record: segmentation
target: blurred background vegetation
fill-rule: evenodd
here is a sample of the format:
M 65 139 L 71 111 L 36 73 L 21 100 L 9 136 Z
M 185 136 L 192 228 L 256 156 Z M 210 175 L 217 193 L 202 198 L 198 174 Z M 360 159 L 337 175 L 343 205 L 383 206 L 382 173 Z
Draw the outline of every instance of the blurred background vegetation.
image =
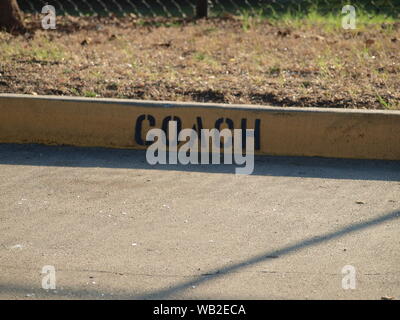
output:
M 209 17 L 216 17 L 228 14 L 256 16 L 268 18 L 272 19 L 293 17 L 300 18 L 308 17 L 313 18 L 336 15 L 344 5 L 353 5 L 361 16 L 372 19 L 377 16 L 390 19 L 400 19 L 400 0 L 307 0 L 209 0 Z M 196 0 L 55 0 L 47 3 L 56 7 L 57 14 L 82 15 L 107 15 L 111 14 L 120 15 L 134 14 L 140 17 L 152 17 L 156 16 L 177 17 L 193 17 L 196 13 Z M 18 0 L 19 5 L 23 11 L 32 13 L 39 12 L 44 5 L 44 1 L 38 0 Z

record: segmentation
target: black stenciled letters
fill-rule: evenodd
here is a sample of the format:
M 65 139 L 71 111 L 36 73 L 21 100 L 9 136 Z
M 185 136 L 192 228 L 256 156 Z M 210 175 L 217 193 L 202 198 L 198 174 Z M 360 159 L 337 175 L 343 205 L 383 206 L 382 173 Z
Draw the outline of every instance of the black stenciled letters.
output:
M 136 143 L 143 146 L 152 144 L 152 142 L 148 141 L 144 141 L 142 137 L 142 124 L 145 119 L 146 119 L 146 115 L 140 115 L 137 119 L 135 129 L 135 139 Z M 153 116 L 149 115 L 147 115 L 147 119 L 149 122 L 150 126 L 154 127 L 155 125 L 155 119 Z

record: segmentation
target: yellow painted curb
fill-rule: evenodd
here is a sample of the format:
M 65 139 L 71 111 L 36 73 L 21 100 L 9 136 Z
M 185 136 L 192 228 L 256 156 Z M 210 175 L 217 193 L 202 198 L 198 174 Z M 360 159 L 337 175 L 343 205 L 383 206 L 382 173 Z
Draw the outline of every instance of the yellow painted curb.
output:
M 169 120 L 174 119 L 180 122 L 181 128 L 210 129 L 216 127 L 220 129 L 227 127 L 255 129 L 256 141 L 256 154 L 291 156 L 310 156 L 346 158 L 400 160 L 400 111 L 386 111 L 310 108 L 287 108 L 256 106 L 144 101 L 119 99 L 102 99 L 0 94 L 0 143 L 38 143 L 42 144 L 145 149 L 145 136 L 148 129 L 166 127 Z

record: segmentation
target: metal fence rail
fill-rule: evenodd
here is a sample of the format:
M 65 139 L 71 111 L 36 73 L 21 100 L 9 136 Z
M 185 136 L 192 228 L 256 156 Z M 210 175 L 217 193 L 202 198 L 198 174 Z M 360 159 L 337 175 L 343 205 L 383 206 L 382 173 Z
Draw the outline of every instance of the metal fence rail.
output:
M 217 16 L 225 13 L 240 14 L 269 14 L 287 10 L 302 11 L 306 11 L 313 8 L 326 13 L 340 10 L 343 5 L 348 4 L 367 9 L 372 12 L 384 13 L 395 17 L 399 17 L 400 11 L 400 0 L 284 0 L 52 0 L 48 1 L 42 0 L 17 0 L 21 8 L 24 12 L 40 13 L 42 7 L 48 4 L 54 6 L 58 14 L 78 15 L 82 16 L 87 15 L 103 15 L 114 14 L 119 15 L 134 14 L 140 17 L 154 17 L 158 16 L 171 17 L 192 17 Z

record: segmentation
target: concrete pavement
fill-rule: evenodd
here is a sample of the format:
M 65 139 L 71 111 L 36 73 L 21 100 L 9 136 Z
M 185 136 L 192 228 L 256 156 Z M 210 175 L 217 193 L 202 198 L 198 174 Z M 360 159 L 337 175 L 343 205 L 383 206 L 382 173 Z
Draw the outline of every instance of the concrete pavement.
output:
M 309 158 L 260 157 L 256 159 L 254 175 L 237 177 L 232 166 L 148 166 L 143 151 L 21 145 L 0 145 L 0 299 L 153 299 L 197 298 L 204 299 L 379 299 L 383 296 L 400 297 L 400 162 L 341 160 Z M 41 286 L 43 276 L 40 271 L 47 264 L 56 268 L 57 289 L 45 291 Z M 356 290 L 342 289 L 342 269 L 347 264 L 356 268 Z

